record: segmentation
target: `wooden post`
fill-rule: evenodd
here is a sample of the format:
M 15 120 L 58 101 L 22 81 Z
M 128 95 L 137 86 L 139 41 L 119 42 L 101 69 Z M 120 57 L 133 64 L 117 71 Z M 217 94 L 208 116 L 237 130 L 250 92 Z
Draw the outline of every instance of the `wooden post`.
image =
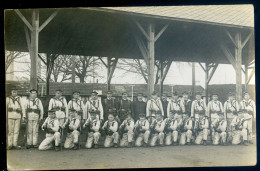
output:
M 75 56 L 73 56 L 72 59 L 72 82 L 74 85 L 75 81 Z
M 245 65 L 245 82 L 244 87 L 245 85 L 245 91 L 248 91 L 248 83 L 247 85 L 248 79 L 248 62 L 246 62 Z
M 239 101 L 243 100 L 242 99 L 242 76 L 241 72 L 242 62 L 242 52 L 241 37 L 241 33 L 239 32 L 237 32 L 235 38 L 236 43 L 237 47 L 235 49 L 236 68 L 236 99 Z
M 192 93 L 192 98 L 194 101 L 195 97 L 195 64 L 193 61 L 192 66 L 192 91 L 191 89 Z
M 149 62 L 148 69 L 148 96 L 150 96 L 154 90 L 154 69 L 155 53 L 154 51 L 155 39 L 154 24 L 150 23 L 148 26 L 148 34 L 149 38 L 148 43 L 148 64 Z
M 32 13 L 32 25 L 31 38 L 30 55 L 31 63 L 30 80 L 30 89 L 37 89 L 37 67 L 38 49 L 38 45 L 39 27 L 39 10 L 35 9 Z
M 208 65 L 210 64 L 206 63 L 205 64 L 205 90 L 206 104 L 208 104 L 208 85 L 209 83 L 208 84 L 209 73 L 209 69 Z
M 46 54 L 47 63 L 46 78 L 46 94 L 48 97 L 49 93 L 49 84 L 50 76 L 49 71 L 50 73 L 49 69 L 50 71 L 50 58 L 49 54 Z
M 110 82 L 109 76 L 110 72 L 111 65 L 111 61 L 110 57 L 107 57 L 107 90 L 110 90 L 111 87 Z
M 164 60 L 160 59 L 160 66 L 159 64 L 160 68 L 159 67 L 160 71 L 160 93 L 161 97 L 163 93 L 163 80 L 164 82 L 163 78 L 163 74 L 164 70 L 163 61 Z

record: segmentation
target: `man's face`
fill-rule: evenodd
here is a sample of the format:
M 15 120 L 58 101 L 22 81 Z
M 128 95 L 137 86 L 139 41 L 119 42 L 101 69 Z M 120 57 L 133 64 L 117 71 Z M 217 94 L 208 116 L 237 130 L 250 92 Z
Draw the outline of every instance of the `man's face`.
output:
M 162 116 L 159 114 L 156 115 L 156 120 L 159 121 L 161 120 Z
M 12 90 L 11 93 L 12 96 L 17 96 L 17 90 Z
M 172 98 L 175 100 L 179 99 L 178 98 L 178 96 L 176 95 L 172 95 Z
M 63 92 L 58 91 L 57 90 L 55 94 L 57 98 L 58 97 L 61 97 L 62 93 Z
M 48 112 L 48 117 L 52 119 L 56 118 L 55 117 L 55 113 L 53 112 Z
M 113 121 L 114 120 L 114 116 L 111 114 L 109 114 L 108 119 L 109 121 Z
M 183 98 L 184 100 L 188 100 L 188 95 L 187 94 L 183 94 Z
M 169 118 L 172 119 L 174 118 L 174 114 L 171 112 L 170 111 Z
M 97 94 L 96 93 L 92 93 L 91 96 L 92 99 L 96 100 L 97 98 Z
M 212 98 L 215 102 L 216 101 L 218 100 L 218 96 L 217 95 L 213 95 Z
M 142 101 L 143 97 L 142 95 L 138 95 L 137 97 L 139 101 Z
M 69 114 L 71 118 L 74 118 L 75 116 L 75 112 L 70 112 Z
M 73 96 L 73 98 L 78 99 L 79 97 L 79 93 L 74 93 Z
M 91 119 L 94 120 L 96 119 L 96 114 L 91 114 Z
M 219 115 L 219 120 L 223 120 L 224 119 L 224 115 Z
M 151 99 L 157 99 L 158 97 L 156 93 L 155 95 L 150 96 L 153 98 Z
M 144 121 L 145 119 L 145 117 L 140 117 L 140 121 Z
M 35 99 L 37 97 L 37 93 L 34 91 L 30 93 L 30 98 Z
M 125 92 L 122 96 L 123 99 L 126 99 L 127 98 L 127 94 Z
M 112 96 L 111 92 L 110 94 L 109 92 L 107 95 L 107 98 L 111 98 Z
M 165 101 L 167 100 L 167 97 L 164 93 L 162 96 L 162 100 Z
M 235 99 L 235 97 L 233 96 L 229 96 L 229 100 L 231 100 L 231 101 Z
M 126 120 L 131 120 L 131 116 L 129 114 L 126 118 Z
M 250 97 L 249 94 L 245 94 L 244 97 L 247 101 Z
M 199 100 L 201 100 L 201 95 L 196 95 L 196 99 Z

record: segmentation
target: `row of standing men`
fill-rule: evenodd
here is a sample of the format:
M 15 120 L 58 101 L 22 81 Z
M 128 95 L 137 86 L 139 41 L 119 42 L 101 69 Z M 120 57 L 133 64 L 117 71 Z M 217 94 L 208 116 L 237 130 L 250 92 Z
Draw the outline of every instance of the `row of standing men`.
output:
M 123 126 L 131 120 L 137 123 L 147 119 L 149 130 L 151 133 L 151 127 L 155 127 L 155 123 L 163 127 L 171 125 L 171 138 L 167 137 L 164 144 L 168 144 L 173 140 L 174 144 L 178 142 L 182 145 L 185 138 L 185 143 L 190 144 L 193 139 L 196 144 L 204 143 L 205 144 L 210 131 L 212 132 L 213 145 L 221 139 L 224 144 L 232 141 L 233 145 L 242 142 L 252 142 L 252 118 L 255 118 L 255 103 L 250 98 L 248 93 L 244 93 L 244 99 L 239 104 L 235 99 L 233 93 L 229 93 L 229 99 L 225 102 L 224 107 L 218 99 L 217 94 L 212 94 L 212 101 L 207 105 L 203 100 L 199 92 L 196 93 L 196 100 L 191 101 L 187 92 L 183 92 L 181 100 L 177 92 L 173 92 L 171 100 L 167 101 L 167 97 L 164 93 L 161 100 L 156 92 L 152 94 L 151 99 L 146 102 L 143 101 L 143 94 L 139 92 L 137 100 L 133 102 L 127 98 L 127 92 L 122 93 L 122 99 L 118 102 L 112 96 L 112 91 L 107 91 L 107 97 L 102 103 L 98 98 L 98 92 L 92 92 L 89 100 L 84 104 L 80 97 L 80 92 L 77 91 L 73 92 L 73 98 L 68 104 L 66 100 L 62 95 L 62 91 L 57 89 L 55 97 L 49 101 L 49 108 L 50 112 L 55 111 L 55 117 L 58 122 L 59 128 L 65 129 L 66 125 L 68 126 L 72 123 L 77 124 L 68 129 L 72 130 L 78 127 L 82 128 L 88 125 L 93 126 L 94 119 L 99 122 L 100 127 L 106 128 L 107 124 L 113 122 L 107 117 L 111 114 L 113 119 L 120 125 L 119 128 L 125 127 L 123 131 L 134 129 L 137 125 L 129 127 L 130 126 Z M 38 147 L 38 131 L 40 121 L 43 120 L 43 109 L 41 100 L 37 98 L 37 90 L 30 90 L 30 98 L 22 105 L 20 98 L 17 94 L 17 89 L 13 89 L 10 97 L 6 99 L 8 118 L 8 149 L 21 149 L 17 144 L 21 119 L 27 121 L 26 138 L 27 136 L 27 148 Z M 71 133 L 74 131 L 68 131 L 67 136 L 75 143 L 69 143 L 71 148 L 77 148 L 78 140 L 77 136 L 80 133 Z M 55 139 L 55 133 L 47 133 L 44 143 L 50 145 Z M 51 127 L 55 125 L 48 116 L 43 125 L 47 126 L 49 121 Z M 93 132 L 87 135 L 94 140 L 95 131 L 91 127 L 87 132 Z M 204 124 L 205 129 L 199 129 L 205 131 L 195 131 L 195 128 L 203 127 Z M 69 113 L 75 113 L 74 122 Z M 151 139 L 151 145 L 156 144 L 157 140 L 155 141 Z M 133 142 L 133 138 L 129 137 L 127 142 Z M 235 132 L 236 128 L 240 131 L 237 133 Z M 64 146 L 67 147 L 68 143 L 65 142 Z M 176 131 L 180 133 L 176 137 Z M 161 137 L 158 132 L 157 138 Z M 56 145 L 61 143 L 57 140 Z M 145 115 L 144 119 L 139 117 Z M 232 121 L 234 128 L 232 132 Z M 75 118 L 80 121 L 75 122 Z M 158 144 L 162 144 L 162 139 Z M 130 136 L 124 136 L 125 139 Z M 38 149 L 46 149 L 46 144 L 44 148 Z M 220 126 L 223 127 L 221 132 Z M 165 128 L 161 132 L 165 132 Z M 180 132 L 185 132 L 185 135 Z M 186 128 L 192 126 L 190 129 Z M 144 145 L 148 143 L 147 140 Z

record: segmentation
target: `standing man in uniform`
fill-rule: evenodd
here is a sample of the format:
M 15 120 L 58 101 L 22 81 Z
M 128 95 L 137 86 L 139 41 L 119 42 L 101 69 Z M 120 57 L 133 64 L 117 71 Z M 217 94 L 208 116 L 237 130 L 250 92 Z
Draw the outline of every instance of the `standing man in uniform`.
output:
M 87 102 L 86 105 L 86 109 L 87 117 L 86 117 L 83 119 L 90 118 L 91 114 L 90 116 L 90 111 L 92 112 L 96 112 L 96 119 L 100 120 L 101 124 L 104 119 L 103 111 L 103 107 L 101 102 L 98 98 L 98 93 L 95 91 L 94 90 L 91 94 L 91 96 Z
M 74 91 L 73 94 L 73 99 L 68 102 L 68 108 L 69 110 L 74 109 L 76 112 L 77 117 L 78 117 L 81 122 L 81 123 L 85 123 L 84 122 L 83 116 L 85 115 L 85 108 L 84 103 L 80 98 L 80 92 L 78 91 Z
M 60 126 L 64 126 L 63 125 L 65 121 L 67 117 L 68 119 L 68 107 L 67 103 L 66 98 L 62 96 L 62 90 L 59 89 L 57 90 L 56 91 L 55 97 L 51 98 L 51 100 L 50 100 L 48 109 L 50 110 L 54 109 L 56 111 L 55 114 L 55 115 L 58 120 L 60 124 Z
M 39 124 L 43 119 L 43 114 L 44 112 L 42 103 L 40 99 L 38 98 L 37 97 L 37 90 L 33 89 L 31 90 L 30 91 L 30 96 L 27 100 L 25 104 L 25 108 L 27 123 L 27 143 L 26 148 L 28 149 L 34 147 L 34 148 L 38 148 L 38 136 Z
M 133 116 L 133 106 L 132 101 L 127 98 L 128 96 L 127 92 L 123 92 L 122 94 L 122 98 L 119 103 L 119 108 L 118 106 L 119 112 L 118 110 L 119 114 L 119 122 L 123 122 L 127 117 L 130 113 L 131 116 Z
M 117 103 L 116 99 L 112 97 L 113 93 L 113 92 L 109 90 L 108 92 L 107 90 L 107 97 L 108 98 L 104 99 L 103 103 L 104 111 L 104 120 L 106 121 L 108 118 L 108 114 L 112 112 L 115 113 L 117 112 Z
M 192 102 L 189 98 L 189 92 L 188 94 L 185 90 L 185 92 L 183 92 L 183 97 L 180 102 L 180 107 L 181 105 L 183 119 L 189 118 L 191 115 L 191 110 Z
M 25 120 L 25 114 L 22 103 L 21 102 L 21 97 L 17 95 L 17 88 L 13 87 L 11 90 L 11 96 L 7 97 L 6 100 L 6 106 L 8 122 L 8 144 L 7 148 L 8 150 L 13 149 L 21 149 L 21 147 L 17 145 L 20 127 L 20 125 L 21 119 Z
M 158 93 L 154 91 L 151 96 L 151 98 L 152 99 L 148 100 L 146 108 L 146 117 L 148 118 L 150 125 L 155 118 L 155 115 L 158 114 L 162 115 L 163 118 L 164 116 L 164 112 L 161 100 L 160 99 L 158 96 Z
M 194 124 L 194 130 L 196 132 L 195 130 L 198 130 L 199 125 L 201 118 L 202 120 L 205 116 L 206 115 L 207 117 L 207 107 L 205 101 L 201 98 L 201 94 L 200 92 L 196 92 L 195 94 L 195 98 L 197 98 L 192 102 L 191 113 L 191 117 L 195 119 Z
M 218 95 L 213 93 L 212 95 L 212 99 L 208 104 L 208 112 L 210 119 L 210 127 L 215 121 L 216 120 L 220 117 L 222 117 L 222 115 L 224 115 L 223 107 L 222 102 L 221 103 L 218 99 Z M 214 133 L 214 129 L 212 127 L 211 129 L 212 133 Z M 212 139 L 213 141 L 213 137 L 212 135 Z
M 60 125 L 59 121 L 58 120 L 55 115 L 56 111 L 54 110 L 49 110 L 48 112 L 48 116 L 44 122 L 42 126 L 42 130 L 46 132 L 46 137 L 41 143 L 39 147 L 39 150 L 47 150 L 52 148 L 53 147 L 53 143 L 54 141 L 55 149 L 56 151 L 60 151 L 60 143 L 61 135 L 59 131 Z
M 168 103 L 169 103 L 167 99 L 167 93 L 163 93 L 161 99 L 162 104 L 163 108 L 163 110 L 165 113 L 164 119 L 165 117 L 166 119 L 169 113 L 167 111 Z
M 168 115 L 171 113 L 175 116 L 173 117 L 176 118 L 182 117 L 182 113 L 184 109 L 181 109 L 185 107 L 183 106 L 181 106 L 180 101 L 178 98 L 178 95 L 176 91 L 174 91 L 172 95 L 172 99 L 171 100 L 168 104 L 167 111 Z M 168 117 L 170 116 L 166 116 Z
M 136 121 L 138 120 L 140 116 L 138 115 L 143 114 L 147 113 L 146 112 L 146 102 L 143 101 L 143 93 L 138 93 L 137 97 L 137 101 L 134 101 L 133 104 L 133 115 L 134 115 L 133 119 Z
M 238 115 L 239 109 L 239 105 L 237 101 L 235 99 L 235 94 L 231 92 L 230 91 L 228 95 L 228 99 L 224 104 L 224 118 L 228 119 L 227 120 L 227 134 L 228 132 L 227 136 L 228 142 L 226 143 L 231 143 L 232 139 L 231 124 L 232 120 Z
M 244 114 L 244 118 L 247 119 L 248 119 L 248 130 L 249 134 L 248 139 L 250 144 L 253 144 L 252 140 L 252 136 L 253 132 L 252 133 L 253 126 L 252 128 L 253 119 L 256 119 L 256 110 L 255 103 L 251 98 L 250 100 L 250 96 L 248 92 L 244 92 L 244 98 L 240 103 L 240 109 L 243 114 Z

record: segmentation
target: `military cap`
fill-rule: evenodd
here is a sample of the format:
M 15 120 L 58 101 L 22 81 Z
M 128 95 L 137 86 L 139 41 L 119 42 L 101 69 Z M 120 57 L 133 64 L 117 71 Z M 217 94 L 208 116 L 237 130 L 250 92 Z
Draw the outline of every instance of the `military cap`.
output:
M 249 92 L 243 92 L 243 96 L 247 94 L 249 95 Z
M 35 89 L 31 89 L 29 92 L 31 93 L 35 91 L 37 94 L 37 90 Z
M 49 111 L 48 109 L 48 113 L 53 113 L 57 111 L 54 109 L 50 109 Z
M 60 89 L 57 89 L 56 92 L 64 92 Z
M 95 91 L 92 91 L 91 94 L 97 94 L 95 95 L 99 94 Z
M 167 93 L 162 93 L 162 96 L 167 96 Z
M 108 89 L 107 94 L 112 94 L 113 93 L 110 89 L 109 91 Z
M 172 95 L 177 96 L 178 96 L 178 95 L 177 91 L 173 91 Z
M 13 90 L 17 90 L 19 89 L 15 86 L 14 85 L 11 89 L 11 91 Z
M 214 92 L 210 95 L 213 96 L 215 95 L 218 96 L 218 93 L 214 93 Z
M 147 116 L 143 113 L 139 114 L 139 117 L 143 117 Z
M 151 94 L 153 95 L 157 95 L 159 94 L 155 91 Z
M 76 90 L 72 92 L 74 93 L 73 94 L 77 93 L 80 94 L 80 91 Z
M 138 93 L 137 96 L 143 96 L 143 93 Z
M 188 95 L 190 94 L 186 91 L 185 91 L 181 94 L 185 95 L 184 94 Z
M 123 92 L 122 95 L 127 94 L 129 94 L 127 92 Z

